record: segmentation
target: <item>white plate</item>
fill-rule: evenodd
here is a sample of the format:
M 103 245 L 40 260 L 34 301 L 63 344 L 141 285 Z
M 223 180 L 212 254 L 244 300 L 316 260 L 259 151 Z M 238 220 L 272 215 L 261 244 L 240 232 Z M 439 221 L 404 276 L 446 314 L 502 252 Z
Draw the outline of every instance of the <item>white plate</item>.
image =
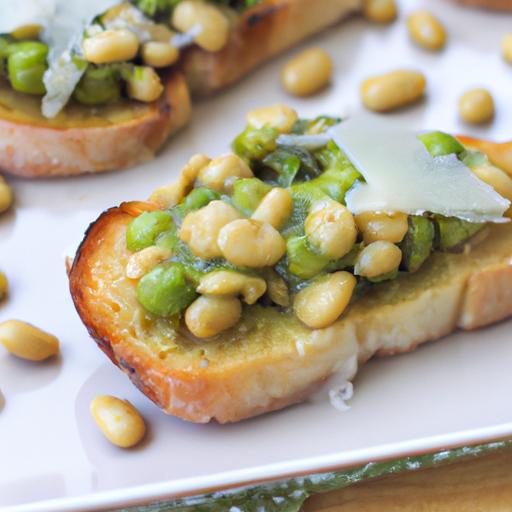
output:
M 193 124 L 171 142 L 160 159 L 127 172 L 65 180 L 37 181 L 11 180 L 17 196 L 17 209 L 0 220 L 0 268 L 10 275 L 12 297 L 0 308 L 0 319 L 21 318 L 57 334 L 62 343 L 62 360 L 36 365 L 21 362 L 0 351 L 0 389 L 4 398 L 0 418 L 0 506 L 6 510 L 55 512 L 100 509 L 201 492 L 208 488 L 223 488 L 292 474 L 314 472 L 378 459 L 485 440 L 512 434 L 512 416 L 510 405 L 512 347 L 509 322 L 474 333 L 457 334 L 407 355 L 370 362 L 357 376 L 351 410 L 345 414 L 334 410 L 326 400 L 297 406 L 236 425 L 193 425 L 162 414 L 109 363 L 89 338 L 75 312 L 67 291 L 64 255 L 75 246 L 88 222 L 97 216 L 101 210 L 125 200 L 146 198 L 154 187 L 171 180 L 189 155 L 199 151 L 216 155 L 226 150 L 229 140 L 244 126 L 243 113 L 256 105 L 286 100 L 304 114 L 355 112 L 359 107 L 358 84 L 368 75 L 401 66 L 419 67 L 429 76 L 428 100 L 391 117 L 414 128 L 435 128 L 496 139 L 510 138 L 512 71 L 499 56 L 500 36 L 511 29 L 512 16 L 465 10 L 439 0 L 424 1 L 402 0 L 401 20 L 390 27 L 373 26 L 356 18 L 308 42 L 326 48 L 336 61 L 335 85 L 322 95 L 306 100 L 289 99 L 280 91 L 277 74 L 290 54 L 279 58 L 216 99 L 196 105 Z M 151 430 L 145 445 L 133 451 L 119 451 L 104 440 L 89 417 L 88 406 L 92 396 L 107 392 L 130 399 L 146 417 Z M 448 48 L 442 54 L 429 54 L 408 43 L 403 21 L 407 11 L 423 5 L 438 13 L 446 24 L 450 37 Z M 495 95 L 498 115 L 492 126 L 473 130 L 458 123 L 455 103 L 462 90 L 475 85 L 487 86 Z

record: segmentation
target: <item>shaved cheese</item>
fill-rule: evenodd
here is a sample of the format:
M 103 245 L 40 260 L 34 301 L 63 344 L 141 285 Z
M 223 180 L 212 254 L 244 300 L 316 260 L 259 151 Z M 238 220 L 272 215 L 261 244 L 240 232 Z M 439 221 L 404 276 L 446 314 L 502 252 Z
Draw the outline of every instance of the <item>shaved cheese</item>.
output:
M 276 140 L 277 145 L 290 146 L 297 146 L 312 150 L 318 149 L 325 146 L 329 142 L 330 138 L 327 134 L 305 135 L 294 135 L 282 134 Z
M 23 0 L 19 1 L 11 0 L 0 0 L 0 34 L 8 34 L 25 25 L 38 24 L 36 25 L 46 26 L 49 20 L 54 16 L 56 8 L 57 0 Z
M 68 102 L 85 70 L 85 66 L 78 66 L 71 56 L 81 54 L 80 44 L 86 27 L 98 16 L 119 3 L 119 0 L 56 0 L 56 9 L 55 14 L 47 25 L 43 38 L 50 48 L 49 59 L 49 68 L 44 76 L 44 82 L 48 93 L 43 99 L 42 109 L 43 115 L 50 118 L 56 116 Z
M 347 206 L 352 213 L 357 214 L 369 211 L 398 211 L 410 214 L 420 214 L 428 211 L 450 217 L 456 217 L 473 222 L 505 222 L 503 215 L 511 203 L 501 196 L 491 187 L 482 181 L 463 163 L 454 154 L 437 157 L 432 157 L 413 132 L 400 129 L 387 122 L 367 118 L 363 116 L 346 121 L 332 128 L 328 132 L 334 141 L 344 152 L 365 179 L 366 183 L 359 183 L 349 191 L 346 197 Z

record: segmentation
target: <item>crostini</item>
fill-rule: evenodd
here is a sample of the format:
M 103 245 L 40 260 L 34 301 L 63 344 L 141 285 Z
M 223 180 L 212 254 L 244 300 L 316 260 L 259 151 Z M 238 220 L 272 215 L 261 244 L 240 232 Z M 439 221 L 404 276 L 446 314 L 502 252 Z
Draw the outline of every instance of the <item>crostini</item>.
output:
M 333 374 L 343 369 L 350 380 L 358 366 L 373 356 L 410 351 L 423 342 L 437 339 L 457 329 L 473 329 L 504 319 L 512 314 L 512 225 L 509 221 L 512 178 L 478 151 L 467 149 L 455 138 L 440 131 L 416 135 L 363 119 L 343 121 L 323 116 L 310 120 L 299 119 L 293 109 L 280 105 L 249 112 L 247 128 L 233 140 L 233 153 L 212 160 L 204 155 L 194 155 L 175 183 L 155 191 L 148 202 L 130 202 L 106 211 L 89 228 L 69 272 L 71 294 L 81 319 L 102 350 L 129 376 L 133 383 L 167 413 L 195 422 L 233 422 L 302 401 Z
M 152 157 L 169 136 L 188 122 L 191 110 L 189 87 L 195 95 L 212 93 L 236 81 L 260 63 L 308 36 L 336 22 L 361 7 L 361 0 L 235 0 L 230 1 L 174 0 L 135 0 L 131 2 L 115 0 L 28 0 L 20 9 L 10 0 L 0 0 L 2 15 L 0 24 L 0 168 L 10 173 L 27 177 L 60 176 L 125 168 Z

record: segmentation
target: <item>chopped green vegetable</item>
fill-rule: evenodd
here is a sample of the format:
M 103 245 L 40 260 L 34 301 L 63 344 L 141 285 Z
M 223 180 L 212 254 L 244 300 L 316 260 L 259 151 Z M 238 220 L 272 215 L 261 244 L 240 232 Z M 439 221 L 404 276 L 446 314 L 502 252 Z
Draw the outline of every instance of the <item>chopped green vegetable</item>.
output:
M 263 164 L 269 167 L 273 170 L 278 173 L 278 184 L 282 187 L 287 187 L 291 186 L 296 177 L 305 180 L 309 180 L 321 174 L 321 170 L 317 162 L 311 153 L 307 150 L 302 148 L 290 146 L 283 146 L 266 156 L 263 160 Z
M 276 150 L 276 140 L 279 134 L 278 130 L 269 126 L 257 129 L 249 125 L 246 129 L 235 138 L 232 144 L 233 152 L 249 163 L 261 160 L 268 154 Z
M 246 216 L 250 216 L 256 209 L 266 194 L 271 190 L 271 186 L 256 178 L 238 179 L 234 184 L 232 198 L 233 205 Z
M 7 67 L 9 80 L 13 89 L 23 93 L 34 95 L 41 95 L 45 94 L 46 90 L 43 80 L 43 76 L 47 69 L 47 57 L 49 49 L 47 45 L 36 41 L 25 41 L 10 44 L 3 49 L 8 55 Z
M 176 211 L 181 217 L 185 217 L 189 213 L 197 210 L 207 205 L 212 201 L 220 199 L 220 193 L 206 187 L 200 187 L 195 189 L 194 189 L 189 193 L 181 204 L 176 207 Z
M 326 267 L 330 259 L 315 252 L 308 242 L 306 236 L 292 236 L 287 241 L 287 254 L 288 268 L 289 272 L 303 279 L 310 279 L 322 271 Z
M 150 312 L 161 317 L 168 317 L 176 315 L 180 313 L 190 304 L 194 301 L 197 296 L 194 286 L 188 282 L 186 269 L 184 265 L 177 263 L 160 264 L 141 278 L 137 286 L 137 300 Z
M 312 119 L 298 119 L 294 124 L 292 128 L 292 133 L 300 135 L 309 134 L 317 134 L 325 132 L 328 128 L 340 123 L 342 119 L 338 117 L 334 117 L 322 115 Z
M 90 65 L 75 89 L 73 97 L 80 103 L 86 105 L 101 105 L 119 100 L 121 96 L 121 83 L 119 74 L 114 66 L 92 66 Z
M 434 157 L 446 155 L 454 153 L 458 154 L 464 151 L 464 147 L 452 136 L 443 132 L 437 131 L 426 133 L 418 136 L 419 140 L 423 143 L 431 155 Z
M 434 225 L 428 218 L 420 216 L 410 216 L 408 220 L 408 231 L 400 245 L 403 254 L 402 261 L 402 265 L 407 271 L 412 272 L 417 271 L 430 255 L 432 251 L 435 233 Z
M 154 211 L 143 213 L 134 219 L 128 226 L 126 236 L 128 249 L 133 252 L 139 251 L 147 247 L 154 245 L 156 239 L 159 234 L 170 229 L 173 224 L 172 216 L 169 212 L 163 211 Z
M 489 163 L 489 159 L 485 154 L 478 151 L 466 150 L 461 154 L 461 159 L 464 164 L 469 167 L 472 168 L 485 165 Z
M 460 245 L 465 242 L 483 228 L 484 224 L 473 223 L 460 219 L 452 217 L 446 217 L 439 215 L 434 216 L 437 228 L 437 234 L 436 247 L 442 250 L 450 250 Z

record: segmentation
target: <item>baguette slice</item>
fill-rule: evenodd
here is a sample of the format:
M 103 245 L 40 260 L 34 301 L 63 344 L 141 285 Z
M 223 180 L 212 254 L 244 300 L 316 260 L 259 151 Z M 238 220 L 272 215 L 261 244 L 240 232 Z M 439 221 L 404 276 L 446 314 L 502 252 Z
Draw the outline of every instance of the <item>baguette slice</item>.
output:
M 209 95 L 237 81 L 263 62 L 312 35 L 339 22 L 351 14 L 362 9 L 363 0 L 265 0 L 260 3 L 244 11 L 232 27 L 229 41 L 221 51 L 213 53 L 205 51 L 196 46 L 191 47 L 186 51 L 182 60 L 182 67 L 193 95 Z
M 242 320 L 236 327 L 210 340 L 199 342 L 190 338 L 183 329 L 175 331 L 165 319 L 151 320 L 136 300 L 136 283 L 125 276 L 125 268 L 130 254 L 126 248 L 126 227 L 142 211 L 155 209 L 156 205 L 149 203 L 126 203 L 103 213 L 89 229 L 70 270 L 70 290 L 79 315 L 100 347 L 129 377 L 136 386 L 166 412 L 189 421 L 203 423 L 214 419 L 221 423 L 237 421 L 302 401 L 333 373 L 348 366 L 356 357 L 361 364 L 375 355 L 387 355 L 410 351 L 422 343 L 440 338 L 459 328 L 473 329 L 500 321 L 512 315 L 512 223 L 489 226 L 486 238 L 468 253 L 435 253 L 418 272 L 378 285 L 351 305 L 341 319 L 327 329 L 309 330 L 292 314 L 279 313 L 276 309 L 253 306 L 245 310 Z
M 188 89 L 181 73 L 174 71 L 162 77 L 166 88 L 158 102 L 147 104 L 127 100 L 108 107 L 89 107 L 74 105 L 68 107 L 54 119 L 48 120 L 40 114 L 40 99 L 17 93 L 0 79 L 0 168 L 12 174 L 27 177 L 65 176 L 89 172 L 99 172 L 125 168 L 152 158 L 168 137 L 186 124 L 190 117 L 191 107 Z

